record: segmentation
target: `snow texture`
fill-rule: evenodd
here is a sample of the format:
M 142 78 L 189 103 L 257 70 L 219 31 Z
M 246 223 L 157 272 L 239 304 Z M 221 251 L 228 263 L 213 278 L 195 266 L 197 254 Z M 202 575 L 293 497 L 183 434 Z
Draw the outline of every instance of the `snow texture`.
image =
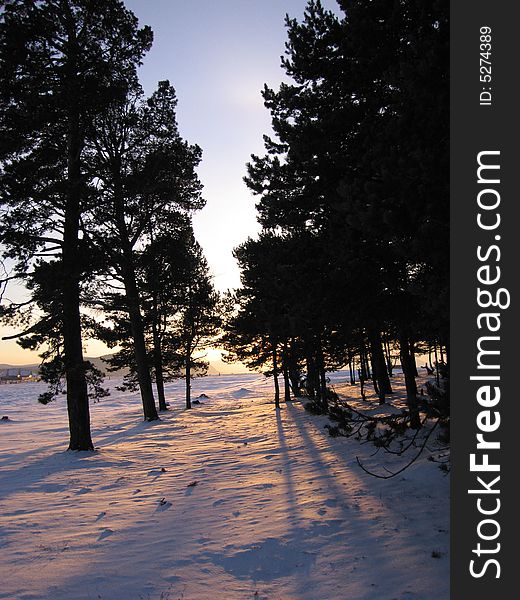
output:
M 35 401 L 44 384 L 26 383 L 0 386 L 0 413 L 9 419 L 0 421 L 0 600 L 28 600 L 447 600 L 449 596 L 449 480 L 435 464 L 422 457 L 409 469 L 389 481 L 370 477 L 356 464 L 356 455 L 375 468 L 374 446 L 351 439 L 329 437 L 324 427 L 329 419 L 310 415 L 298 399 L 274 411 L 271 381 L 252 374 L 202 377 L 193 381 L 194 395 L 206 394 L 203 403 L 186 412 L 182 407 L 182 382 L 167 385 L 167 398 L 172 408 L 156 422 L 143 422 L 138 394 L 117 392 L 111 380 L 112 396 L 92 405 L 93 440 L 98 450 L 92 453 L 64 452 L 68 438 L 65 398 L 43 407 Z M 338 389 L 349 392 L 345 372 L 330 376 Z

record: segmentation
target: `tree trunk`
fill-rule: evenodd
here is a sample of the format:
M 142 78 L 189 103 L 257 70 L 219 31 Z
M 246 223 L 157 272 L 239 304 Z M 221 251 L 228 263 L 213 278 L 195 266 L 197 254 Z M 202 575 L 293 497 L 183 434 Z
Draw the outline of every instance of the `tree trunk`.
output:
M 277 352 L 276 347 L 277 346 L 273 346 L 272 356 L 273 364 L 273 373 L 275 392 L 275 408 L 280 410 L 280 392 L 278 378 Z
M 153 356 L 155 376 L 155 380 L 158 398 L 159 407 L 159 411 L 166 411 L 167 409 L 164 386 L 163 358 L 162 345 L 162 338 L 160 332 L 161 323 L 160 322 L 158 292 L 156 287 L 152 292 L 152 325 L 153 347 Z M 152 268 L 152 277 L 154 282 L 158 281 L 158 275 L 156 269 L 156 263 L 154 262 Z M 153 228 L 151 227 L 149 233 L 151 242 L 154 242 Z
M 145 420 L 150 421 L 158 419 L 158 414 L 156 409 L 149 367 L 141 312 L 138 292 L 134 269 L 130 259 L 125 255 L 124 273 L 125 298 L 127 306 L 134 344 L 134 352 L 136 364 L 136 369 L 143 407 L 144 416 Z
M 295 357 L 295 351 L 292 342 L 289 347 L 288 354 L 288 371 L 290 383 L 292 390 L 293 395 L 296 397 L 300 396 L 301 392 L 301 375 L 299 370 L 297 361 Z
M 352 355 L 349 353 L 348 361 L 349 371 L 350 380 L 350 384 L 353 385 L 356 383 L 354 370 L 353 367 Z
M 385 402 L 385 397 L 384 393 L 380 391 L 380 387 L 374 370 L 374 376 L 372 381 L 374 389 L 375 392 L 379 399 L 379 404 L 384 404 Z
M 82 347 L 79 305 L 79 283 L 66 276 L 68 281 L 63 290 L 63 325 L 64 359 L 67 389 L 67 403 L 70 437 L 69 450 L 94 450 L 90 430 L 90 416 L 88 395 Z
M 300 373 L 296 368 L 291 365 L 288 371 L 290 383 L 292 390 L 293 395 L 296 397 L 300 396 L 301 392 L 301 388 Z
M 366 367 L 367 378 L 369 379 L 373 379 L 373 372 L 369 358 L 369 354 L 366 348 L 364 350 L 364 355 Z
M 129 240 L 129 234 L 125 220 L 124 201 L 120 178 L 121 166 L 117 159 L 113 165 L 115 182 L 114 199 L 115 217 L 118 231 L 121 250 L 121 269 L 125 291 L 125 297 L 132 333 L 137 377 L 141 395 L 145 420 L 151 421 L 159 419 L 155 404 L 144 333 L 144 327 L 141 312 L 141 305 L 134 263 L 134 253 Z
M 286 365 L 283 365 L 284 390 L 284 401 L 287 402 L 291 401 L 291 389 L 289 377 L 288 369 Z
M 361 396 L 364 401 L 366 400 L 366 395 L 364 389 L 364 382 L 365 380 L 361 371 L 359 376 L 360 386 L 360 392 Z
M 285 340 L 284 342 L 282 360 L 282 366 L 284 382 L 284 398 L 285 402 L 291 401 L 290 385 L 289 380 L 288 357 L 288 352 L 287 343 Z
M 388 338 L 386 338 L 384 344 L 385 353 L 387 368 L 388 376 L 391 378 L 393 375 L 393 367 L 391 354 L 390 345 Z
M 186 355 L 186 409 L 192 409 L 191 398 L 191 352 L 188 351 Z
M 307 374 L 306 381 L 306 390 L 308 394 L 311 399 L 315 399 L 317 390 L 316 381 L 316 368 L 314 358 L 309 351 L 307 354 L 306 359 Z
M 154 359 L 154 365 L 156 385 L 158 397 L 159 407 L 159 411 L 166 411 L 167 409 L 164 387 L 163 362 L 160 336 L 157 330 L 157 323 L 153 322 L 153 341 L 154 347 L 153 351 Z
M 327 412 L 328 410 L 328 397 L 326 377 L 324 358 L 321 343 L 319 343 L 317 354 L 318 369 L 319 377 L 319 383 L 321 403 L 324 411 Z
M 379 398 L 379 404 L 385 404 L 385 394 L 391 394 L 392 390 L 385 362 L 385 358 L 382 343 L 381 334 L 377 329 L 373 329 L 368 332 L 374 379 L 374 387 L 376 388 Z
M 414 360 L 411 351 L 409 340 L 405 334 L 401 334 L 399 338 L 401 364 L 405 379 L 405 383 L 407 396 L 407 402 L 410 414 L 410 424 L 412 428 L 417 429 L 421 427 L 417 398 L 417 387 L 415 377 Z
M 73 110 L 70 115 L 69 131 L 67 144 L 68 158 L 68 190 L 65 211 L 63 245 L 62 251 L 63 273 L 62 284 L 64 363 L 67 387 L 67 405 L 70 435 L 69 450 L 94 450 L 91 438 L 89 404 L 82 345 L 82 339 L 80 309 L 80 285 L 79 220 L 81 208 L 81 170 L 80 159 L 82 144 L 79 131 L 79 117 Z
M 360 351 L 360 371 L 361 375 L 365 381 L 369 378 L 365 353 L 363 348 L 361 348 Z
M 414 341 L 410 341 L 410 353 L 412 357 L 413 361 L 413 368 L 415 377 L 419 377 L 419 374 L 417 368 L 416 362 L 415 343 Z
M 436 382 L 437 386 L 441 385 L 440 384 L 439 363 L 438 355 L 437 350 L 437 342 L 435 342 L 434 347 L 435 364 Z

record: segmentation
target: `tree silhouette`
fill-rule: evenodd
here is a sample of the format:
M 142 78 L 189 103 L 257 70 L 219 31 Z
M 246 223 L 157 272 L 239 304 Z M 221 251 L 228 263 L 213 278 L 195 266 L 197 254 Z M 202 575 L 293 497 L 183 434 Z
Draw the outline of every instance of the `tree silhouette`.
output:
M 97 134 L 92 136 L 90 169 L 99 181 L 97 192 L 100 200 L 87 216 L 86 229 L 93 243 L 103 249 L 108 257 L 112 277 L 122 283 L 125 290 L 124 299 L 129 317 L 135 357 L 136 371 L 146 420 L 158 419 L 148 362 L 140 292 L 137 273 L 140 248 L 161 232 L 178 226 L 180 212 L 202 208 L 201 185 L 194 170 L 202 156 L 199 146 L 191 146 L 182 140 L 178 132 L 175 111 L 177 101 L 174 90 L 167 81 L 159 82 L 157 90 L 146 102 L 136 81 L 129 90 L 124 100 L 113 104 L 94 124 Z
M 136 17 L 117 0 L 37 0 L 31 3 L 20 0 L 2 0 L 0 7 L 0 158 L 3 167 L 0 184 L 3 215 L 0 238 L 6 249 L 5 256 L 15 261 L 14 277 L 27 281 L 33 277 L 36 257 L 57 258 L 54 268 L 61 272 L 53 280 L 57 288 L 48 292 L 59 297 L 60 314 L 46 315 L 36 326 L 43 342 L 47 340 L 46 323 L 58 326 L 63 342 L 63 364 L 66 380 L 70 435 L 69 448 L 73 450 L 93 450 L 90 432 L 88 396 L 83 357 L 80 306 L 81 282 L 85 272 L 84 254 L 85 246 L 80 235 L 80 221 L 92 198 L 91 181 L 85 173 L 85 151 L 89 131 L 96 116 L 125 91 L 143 55 L 151 45 L 152 35 L 148 28 L 138 29 Z M 22 337 L 33 330 L 29 328 L 19 333 Z

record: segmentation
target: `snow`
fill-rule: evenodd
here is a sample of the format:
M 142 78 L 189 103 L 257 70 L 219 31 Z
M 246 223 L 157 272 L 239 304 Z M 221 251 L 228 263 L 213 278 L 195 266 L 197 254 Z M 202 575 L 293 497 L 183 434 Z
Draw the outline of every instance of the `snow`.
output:
M 64 397 L 44 407 L 34 400 L 43 387 L 40 383 L 0 385 L 0 416 L 10 417 L 0 422 L 0 599 L 19 600 L 294 600 L 447 600 L 449 596 L 449 478 L 425 456 L 397 477 L 385 481 L 365 474 L 356 463 L 356 455 L 376 470 L 380 455 L 373 457 L 373 445 L 327 434 L 325 417 L 308 414 L 300 399 L 273 410 L 271 381 L 252 374 L 201 377 L 193 381 L 193 397 L 206 394 L 191 411 L 184 411 L 182 382 L 166 386 L 171 409 L 157 422 L 143 422 L 138 394 L 115 391 L 116 380 L 108 381 L 114 393 L 92 406 L 93 439 L 98 450 L 93 453 L 64 452 L 68 438 Z M 339 391 L 352 394 L 344 372 L 330 376 Z

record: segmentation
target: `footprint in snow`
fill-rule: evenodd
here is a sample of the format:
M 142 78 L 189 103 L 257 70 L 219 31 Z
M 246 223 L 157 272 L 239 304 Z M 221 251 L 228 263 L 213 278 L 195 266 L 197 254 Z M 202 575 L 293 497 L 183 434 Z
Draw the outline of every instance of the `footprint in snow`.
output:
M 318 514 L 323 516 L 324 515 L 328 512 L 327 511 L 325 508 L 321 508 L 317 511 L 318 513 Z
M 96 520 L 97 521 L 101 520 L 105 515 L 106 517 L 106 513 L 107 512 L 103 511 L 97 515 Z
M 107 490 L 120 487 L 124 485 L 125 483 L 125 478 L 123 477 L 118 477 L 114 482 L 104 485 L 99 488 L 101 490 Z
M 98 537 L 97 541 L 101 541 L 106 538 L 110 536 L 115 532 L 109 528 L 105 528 L 107 529 L 103 529 Z
M 86 487 L 84 487 L 82 488 L 76 492 L 75 491 L 76 495 L 82 495 L 88 493 L 92 491 L 92 488 Z
M 165 498 L 161 498 L 158 503 L 157 507 L 156 512 L 161 512 L 165 510 L 166 510 L 172 506 L 171 502 L 165 500 Z
M 52 493 L 59 492 L 63 491 L 67 489 L 67 485 L 65 484 L 53 483 L 46 483 L 48 484 L 43 484 L 39 487 L 39 491 L 40 490 L 47 493 Z
M 184 495 L 187 496 L 191 496 L 193 492 L 195 487 L 198 485 L 198 481 L 193 481 L 187 485 L 187 488 Z
M 166 470 L 163 466 L 162 468 L 154 469 L 150 470 L 147 475 L 149 476 L 153 476 L 157 477 L 160 476 L 166 472 Z

